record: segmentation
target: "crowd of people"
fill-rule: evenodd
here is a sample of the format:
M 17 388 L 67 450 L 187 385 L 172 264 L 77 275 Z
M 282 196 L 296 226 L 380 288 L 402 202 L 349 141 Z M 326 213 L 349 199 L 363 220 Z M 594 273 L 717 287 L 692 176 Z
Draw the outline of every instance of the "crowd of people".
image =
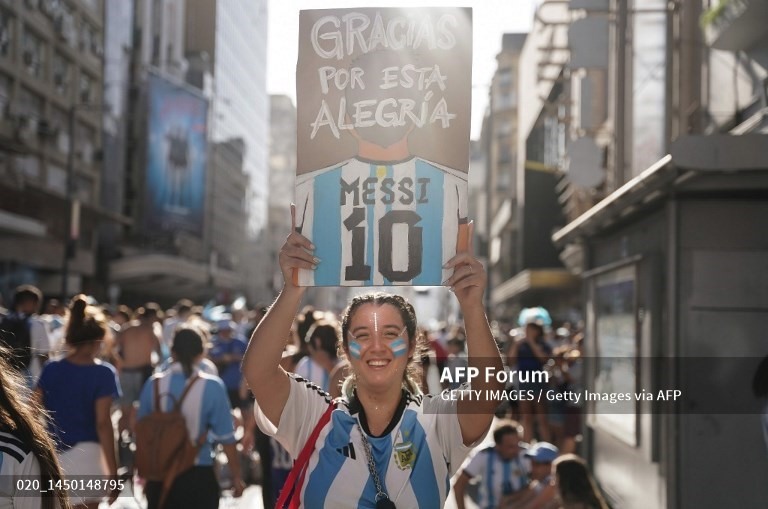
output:
M 425 330 L 417 325 L 413 308 L 404 298 L 386 293 L 357 296 L 342 315 L 300 304 L 304 289 L 291 285 L 290 270 L 313 264 L 305 239 L 293 233 L 280 255 L 286 281 L 284 290 L 270 308 L 238 309 L 212 315 L 184 298 L 168 311 L 151 302 L 137 308 L 102 306 L 81 294 L 65 305 L 55 300 L 45 301 L 38 289 L 27 285 L 17 288 L 12 308 L 3 313 L 3 375 L 0 379 L 0 444 L 14 444 L 16 456 L 3 447 L 2 473 L 43 474 L 47 479 L 92 478 L 137 480 L 150 507 L 217 507 L 222 484 L 239 497 L 249 476 L 240 466 L 254 449 L 260 458 L 263 506 L 274 508 L 282 491 L 294 493 L 302 505 L 324 507 L 394 504 L 405 508 L 427 499 L 440 507 L 446 501 L 451 477 L 457 506 L 463 508 L 466 495 L 482 508 L 606 507 L 583 461 L 575 455 L 581 418 L 578 406 L 531 406 L 528 401 L 456 403 L 430 396 L 444 389 L 466 389 L 459 384 L 441 384 L 428 373 L 495 359 L 517 370 L 549 370 L 552 391 L 573 390 L 580 380 L 580 332 L 567 326 L 553 329 L 545 310 L 524 310 L 516 328 L 494 338 L 481 306 L 486 274 L 477 259 L 463 252 L 452 263 L 454 275 L 448 282 L 460 303 L 464 325 Z M 192 450 L 189 461 L 168 486 L 163 479 L 133 477 L 138 427 L 155 411 L 172 411 L 178 402 Z M 116 484 L 102 493 L 75 489 L 52 491 L 58 499 L 12 496 L 13 486 L 0 486 L 0 507 L 97 507 L 103 500 L 114 501 L 119 492 Z M 304 469 L 298 480 L 289 477 L 304 450 Z M 492 447 L 480 446 L 497 415 Z M 514 391 L 530 389 L 526 386 L 493 387 Z

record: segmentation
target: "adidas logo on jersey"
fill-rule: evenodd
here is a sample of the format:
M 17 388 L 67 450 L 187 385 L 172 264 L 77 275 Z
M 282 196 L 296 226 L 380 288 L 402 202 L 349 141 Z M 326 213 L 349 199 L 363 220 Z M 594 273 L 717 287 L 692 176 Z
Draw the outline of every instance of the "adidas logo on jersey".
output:
M 353 443 L 350 442 L 348 445 L 338 449 L 337 450 L 339 453 L 353 460 L 356 460 L 356 456 L 354 447 Z

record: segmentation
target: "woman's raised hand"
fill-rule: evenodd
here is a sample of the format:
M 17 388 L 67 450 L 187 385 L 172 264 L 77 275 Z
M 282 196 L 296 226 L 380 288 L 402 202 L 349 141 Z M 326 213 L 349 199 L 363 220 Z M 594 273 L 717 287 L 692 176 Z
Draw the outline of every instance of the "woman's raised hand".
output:
M 296 231 L 295 205 L 291 203 L 291 231 L 280 250 L 278 259 L 280 267 L 286 286 L 297 286 L 294 276 L 294 269 L 300 268 L 314 270 L 320 261 L 311 252 L 315 247 L 308 239 Z
M 454 268 L 452 276 L 445 281 L 444 285 L 449 286 L 456 296 L 462 308 L 465 304 L 478 303 L 482 305 L 487 282 L 487 275 L 484 267 L 480 261 L 474 256 L 473 245 L 473 237 L 474 223 L 470 222 L 468 226 L 468 250 L 459 252 L 444 265 L 445 268 Z

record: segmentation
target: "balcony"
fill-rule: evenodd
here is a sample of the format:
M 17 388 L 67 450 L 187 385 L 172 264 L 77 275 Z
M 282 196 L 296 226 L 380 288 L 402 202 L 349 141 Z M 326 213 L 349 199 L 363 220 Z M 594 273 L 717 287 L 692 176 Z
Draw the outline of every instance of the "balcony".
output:
M 758 51 L 765 53 L 768 48 L 768 32 L 765 27 L 768 26 L 768 2 L 764 0 L 720 0 L 720 2 L 703 14 L 701 18 L 701 25 L 704 31 L 707 42 L 712 48 L 729 51 Z

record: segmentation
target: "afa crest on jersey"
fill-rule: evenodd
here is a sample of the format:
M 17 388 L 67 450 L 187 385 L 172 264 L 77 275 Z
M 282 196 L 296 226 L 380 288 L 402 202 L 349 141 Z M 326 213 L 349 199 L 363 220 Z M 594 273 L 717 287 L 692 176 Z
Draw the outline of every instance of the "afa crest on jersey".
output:
M 416 457 L 416 452 L 412 442 L 405 442 L 403 443 L 395 444 L 394 448 L 394 452 L 396 464 L 401 470 L 411 469 L 415 463 Z

